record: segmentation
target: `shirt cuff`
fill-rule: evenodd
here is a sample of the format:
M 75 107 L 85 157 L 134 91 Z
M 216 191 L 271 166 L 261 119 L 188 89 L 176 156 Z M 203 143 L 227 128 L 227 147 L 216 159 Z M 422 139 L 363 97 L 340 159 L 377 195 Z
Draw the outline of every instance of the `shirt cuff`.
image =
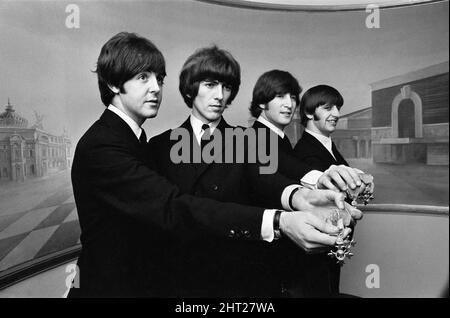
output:
M 316 189 L 317 187 L 317 183 L 320 177 L 322 176 L 323 172 L 317 170 L 313 170 L 304 175 L 303 178 L 301 180 L 301 184 L 305 187 L 309 188 L 310 189 Z
M 293 190 L 294 190 L 302 185 L 294 184 L 286 187 L 283 192 L 281 198 L 281 203 L 284 210 L 289 211 L 293 211 L 290 206 L 289 203 L 289 198 Z
M 262 240 L 269 242 L 271 242 L 274 240 L 273 221 L 274 215 L 276 211 L 276 209 L 268 209 L 264 211 L 263 216 L 261 228 L 261 236 Z

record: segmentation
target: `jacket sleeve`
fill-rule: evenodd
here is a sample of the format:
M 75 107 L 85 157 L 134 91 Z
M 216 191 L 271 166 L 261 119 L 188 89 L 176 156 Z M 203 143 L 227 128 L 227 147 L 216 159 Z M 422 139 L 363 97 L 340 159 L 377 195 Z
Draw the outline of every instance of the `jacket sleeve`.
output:
M 190 236 L 195 235 L 199 231 L 222 237 L 228 237 L 231 231 L 248 231 L 247 239 L 260 239 L 263 209 L 231 203 L 221 203 L 213 200 L 181 194 L 177 187 L 158 174 L 133 154 L 132 149 L 121 138 L 116 138 L 111 143 L 111 136 L 97 136 L 95 144 L 79 144 L 75 156 L 72 171 L 72 180 L 74 187 L 74 192 L 79 212 L 90 213 L 109 213 L 120 214 L 150 225 L 174 235 Z M 109 140 L 102 144 L 101 140 Z

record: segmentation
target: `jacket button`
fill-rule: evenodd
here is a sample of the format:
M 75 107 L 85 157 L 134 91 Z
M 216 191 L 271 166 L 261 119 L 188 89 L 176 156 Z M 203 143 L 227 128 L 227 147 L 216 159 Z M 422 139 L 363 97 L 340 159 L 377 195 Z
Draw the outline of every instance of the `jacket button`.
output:
M 218 186 L 214 184 L 212 187 L 213 190 L 216 191 L 217 191 L 219 187 Z
M 234 230 L 230 230 L 228 235 L 231 239 L 232 238 L 235 236 L 235 231 Z
M 250 236 L 250 231 L 246 230 L 243 232 L 243 235 L 247 238 L 251 237 Z

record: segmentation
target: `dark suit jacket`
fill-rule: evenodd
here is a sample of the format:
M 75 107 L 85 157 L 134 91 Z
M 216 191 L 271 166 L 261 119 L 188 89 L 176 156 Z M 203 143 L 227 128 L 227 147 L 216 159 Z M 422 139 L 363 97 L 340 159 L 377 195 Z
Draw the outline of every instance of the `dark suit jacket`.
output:
M 267 297 L 280 296 L 281 288 L 279 281 L 276 277 L 278 271 L 273 271 L 272 262 L 279 262 L 269 254 L 277 246 L 276 242 L 268 243 L 262 241 L 258 242 L 238 242 L 221 238 L 213 239 L 203 237 L 196 240 L 179 242 L 177 256 L 176 268 L 178 284 L 177 290 L 180 296 L 217 297 L 253 297 L 258 296 Z M 285 187 L 296 182 L 279 175 L 260 175 L 257 171 L 257 166 L 244 163 L 202 163 L 198 164 L 186 163 L 174 164 L 170 157 L 170 150 L 177 141 L 170 140 L 170 130 L 149 140 L 149 147 L 158 170 L 170 180 L 179 186 L 181 192 L 225 202 L 229 201 L 246 204 L 253 203 L 256 198 L 264 197 L 266 202 L 270 202 L 273 207 L 280 207 L 281 194 Z M 191 141 L 190 148 L 199 147 L 188 118 L 179 128 L 185 128 L 189 133 Z M 218 131 L 225 137 L 225 129 L 233 128 L 222 119 L 212 135 L 219 139 Z M 225 142 L 222 142 L 222 155 L 225 151 Z M 245 231 L 235 235 L 246 236 Z M 234 218 L 230 213 L 230 219 Z
M 297 160 L 293 155 L 293 151 L 292 146 L 287 136 L 283 138 L 279 136 L 268 127 L 259 121 L 255 121 L 252 126 L 255 130 L 257 137 L 260 133 L 264 133 L 266 135 L 267 151 L 270 149 L 269 144 L 270 134 L 274 134 L 277 136 L 278 144 L 278 172 L 286 176 L 299 182 L 302 177 L 313 169 L 309 165 L 302 161 Z
M 336 147 L 334 143 L 332 143 L 332 149 L 334 156 L 335 154 L 336 159 L 332 156 L 326 148 L 314 137 L 310 134 L 308 132 L 304 131 L 302 136 L 295 146 L 294 151 L 294 155 L 300 160 L 301 160 L 313 168 L 318 170 L 323 171 L 327 170 L 331 165 L 344 165 L 348 166 L 348 164 L 341 154 L 339 152 Z
M 81 229 L 82 250 L 78 260 L 80 280 L 80 288 L 71 290 L 69 297 L 167 296 L 172 289 L 172 274 L 168 263 L 171 258 L 171 241 L 176 240 L 194 240 L 200 237 L 210 239 L 215 237 L 232 240 L 260 240 L 263 209 L 231 203 L 222 203 L 207 199 L 202 199 L 185 194 L 166 179 L 157 174 L 149 165 L 144 163 L 144 158 L 154 154 L 144 155 L 145 147 L 141 146 L 129 126 L 120 117 L 106 109 L 99 120 L 94 123 L 79 141 L 75 152 L 72 169 L 72 183 Z M 246 234 L 229 238 L 232 232 Z M 222 253 L 232 252 L 223 249 Z
M 324 254 L 318 254 L 307 259 L 308 270 L 311 274 L 311 278 L 307 284 L 311 286 L 314 295 L 328 297 L 337 296 L 339 293 L 339 288 L 340 266 L 336 264 L 335 260 Z M 336 160 L 323 145 L 312 135 L 305 131 L 296 145 L 293 152 L 296 157 L 310 166 L 314 169 L 322 171 L 326 170 L 332 165 L 349 165 L 338 151 L 334 143 L 332 143 L 332 150 Z

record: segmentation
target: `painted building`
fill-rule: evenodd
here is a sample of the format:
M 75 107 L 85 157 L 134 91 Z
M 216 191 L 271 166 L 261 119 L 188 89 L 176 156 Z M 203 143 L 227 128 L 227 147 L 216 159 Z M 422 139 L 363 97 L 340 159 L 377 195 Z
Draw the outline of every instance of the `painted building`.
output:
M 29 178 L 36 177 L 41 177 L 52 173 L 70 168 L 71 164 L 71 142 L 66 133 L 59 135 L 50 134 L 43 129 L 41 116 L 36 123 L 29 127 L 28 120 L 17 114 L 9 100 L 4 112 L 0 114 L 0 180 L 23 181 Z
M 347 159 L 372 159 L 372 153 L 371 129 L 372 125 L 372 108 L 368 107 L 342 116 L 339 119 L 336 129 L 332 135 L 332 139 L 341 154 Z
M 448 90 L 449 80 L 449 61 L 442 63 L 399 76 L 390 78 L 371 84 L 372 94 L 372 125 L 371 132 L 373 161 L 381 163 L 423 163 L 429 165 L 449 165 L 449 94 Z

